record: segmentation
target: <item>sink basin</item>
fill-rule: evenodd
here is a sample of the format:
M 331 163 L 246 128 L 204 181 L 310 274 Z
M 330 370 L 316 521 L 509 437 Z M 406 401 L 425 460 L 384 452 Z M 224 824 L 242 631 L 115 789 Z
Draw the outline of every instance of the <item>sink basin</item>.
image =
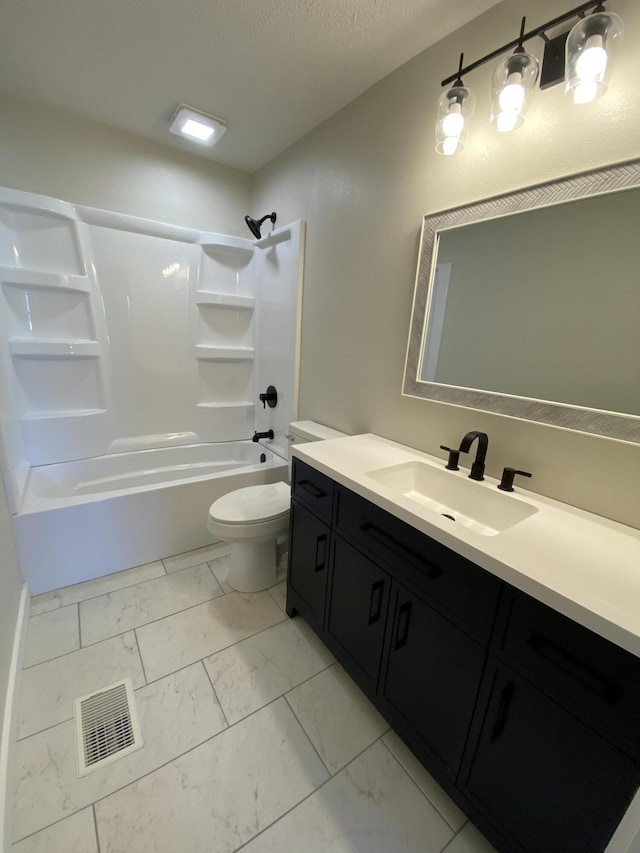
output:
M 366 476 L 397 493 L 449 519 L 452 524 L 458 524 L 483 535 L 492 536 L 503 532 L 537 512 L 536 507 L 520 499 L 490 489 L 478 482 L 458 476 L 453 472 L 437 468 L 420 461 L 412 461 L 367 472 Z

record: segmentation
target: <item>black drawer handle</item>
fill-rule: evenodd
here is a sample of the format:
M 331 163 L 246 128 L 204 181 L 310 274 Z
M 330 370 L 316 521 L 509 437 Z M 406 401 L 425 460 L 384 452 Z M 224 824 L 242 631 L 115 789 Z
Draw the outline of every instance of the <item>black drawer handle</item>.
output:
M 561 670 L 566 675 L 581 683 L 585 688 L 602 697 L 611 704 L 615 704 L 619 699 L 621 691 L 620 687 L 565 650 L 549 639 L 533 631 L 527 643 L 535 653 Z
M 372 584 L 371 589 L 370 605 L 369 610 L 368 625 L 372 625 L 380 619 L 382 608 L 383 596 L 385 581 L 382 579 Z
M 515 684 L 512 680 L 502 689 L 498 711 L 490 740 L 491 745 L 500 737 L 504 730 L 506 723 L 509 710 L 515 689 Z
M 442 574 L 442 569 L 430 565 L 426 563 L 418 556 L 392 536 L 381 529 L 372 523 L 366 523 L 359 528 L 377 543 L 398 553 L 403 559 L 430 579 L 435 579 Z M 429 565 L 428 569 L 424 568 Z
M 319 499 L 323 498 L 327 496 L 326 492 L 322 490 L 314 484 L 307 480 L 301 480 L 296 483 L 296 487 L 300 487 L 304 491 L 308 492 L 314 499 Z
M 315 572 L 325 570 L 326 556 L 327 534 L 321 534 L 317 539 L 316 543 Z
M 397 609 L 397 617 L 396 636 L 394 644 L 394 652 L 405 646 L 408 640 L 409 629 L 411 610 L 411 601 L 406 601 Z

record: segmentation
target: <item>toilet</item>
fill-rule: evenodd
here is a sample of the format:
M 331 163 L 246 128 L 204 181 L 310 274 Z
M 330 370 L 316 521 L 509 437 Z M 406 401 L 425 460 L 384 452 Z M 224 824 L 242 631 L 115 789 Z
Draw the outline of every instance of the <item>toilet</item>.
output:
M 216 538 L 230 544 L 230 562 L 227 580 L 232 589 L 242 592 L 255 592 L 266 589 L 277 583 L 277 541 L 284 538 L 288 530 L 291 493 L 289 483 L 278 482 L 273 484 L 251 486 L 233 491 L 216 500 L 209 508 L 207 528 Z M 345 437 L 343 433 L 312 421 L 297 421 L 288 425 L 291 444 Z M 291 472 L 291 455 L 289 451 L 289 480 Z

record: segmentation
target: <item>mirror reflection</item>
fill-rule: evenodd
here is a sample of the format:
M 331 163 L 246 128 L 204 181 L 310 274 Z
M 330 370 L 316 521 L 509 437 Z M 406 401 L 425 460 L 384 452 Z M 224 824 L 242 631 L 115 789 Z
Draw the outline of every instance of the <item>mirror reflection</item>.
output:
M 439 232 L 435 237 L 433 265 L 418 375 L 420 381 L 640 416 L 640 233 L 637 226 L 640 190 L 635 188 L 464 225 Z

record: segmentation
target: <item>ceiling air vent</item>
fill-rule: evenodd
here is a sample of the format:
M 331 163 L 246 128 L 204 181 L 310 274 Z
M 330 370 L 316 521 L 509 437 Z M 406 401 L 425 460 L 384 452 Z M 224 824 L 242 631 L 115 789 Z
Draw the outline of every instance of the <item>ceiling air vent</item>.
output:
M 131 679 L 128 678 L 101 690 L 75 700 L 74 705 L 78 776 L 81 777 L 138 749 L 143 745 Z

